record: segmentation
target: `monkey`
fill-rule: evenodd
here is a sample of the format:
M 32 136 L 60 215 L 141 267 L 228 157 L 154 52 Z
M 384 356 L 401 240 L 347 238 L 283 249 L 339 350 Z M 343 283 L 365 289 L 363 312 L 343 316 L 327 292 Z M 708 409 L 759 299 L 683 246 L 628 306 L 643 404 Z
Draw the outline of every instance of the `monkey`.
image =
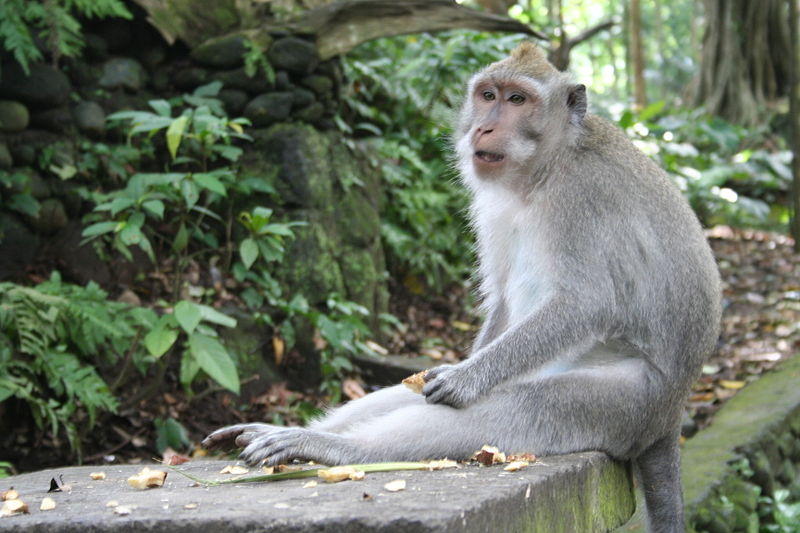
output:
M 488 442 L 507 452 L 531 452 L 541 456 L 599 450 L 618 460 L 631 461 L 644 497 L 650 532 L 684 532 L 679 460 L 680 419 L 685 401 L 705 357 L 717 342 L 721 310 L 719 272 L 699 221 L 668 175 L 634 146 L 621 130 L 587 110 L 586 87 L 553 67 L 535 44 L 524 41 L 506 57 L 471 76 L 453 134 L 454 162 L 470 197 L 469 217 L 476 236 L 479 287 L 485 317 L 468 358 L 456 364 L 435 367 L 427 373 L 421 395 L 399 385 L 382 389 L 334 410 L 302 429 L 249 423 L 220 428 L 202 442 L 208 449 L 242 447 L 241 458 L 249 463 L 278 464 L 295 458 L 333 464 L 448 458 L 465 459 Z

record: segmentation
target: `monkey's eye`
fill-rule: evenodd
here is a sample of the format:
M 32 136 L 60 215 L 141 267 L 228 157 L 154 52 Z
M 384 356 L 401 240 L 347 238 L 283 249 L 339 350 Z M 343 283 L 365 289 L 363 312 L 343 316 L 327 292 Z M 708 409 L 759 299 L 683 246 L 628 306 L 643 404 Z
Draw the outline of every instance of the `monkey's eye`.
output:
M 516 105 L 522 104 L 525 100 L 525 97 L 519 94 L 512 94 L 508 99 L 509 102 Z
M 487 90 L 482 93 L 482 97 L 487 101 L 491 101 L 495 100 L 495 94 L 492 92 Z

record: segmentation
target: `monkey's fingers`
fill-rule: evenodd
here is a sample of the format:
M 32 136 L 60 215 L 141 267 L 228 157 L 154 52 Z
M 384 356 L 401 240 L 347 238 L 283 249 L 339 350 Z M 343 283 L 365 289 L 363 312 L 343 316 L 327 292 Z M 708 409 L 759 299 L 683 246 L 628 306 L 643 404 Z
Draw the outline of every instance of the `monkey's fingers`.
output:
M 257 435 L 269 430 L 273 427 L 267 424 L 255 423 L 251 424 L 239 424 L 221 428 L 211 433 L 202 441 L 202 445 L 209 450 L 222 449 L 227 450 L 242 446 L 237 440 L 244 435 Z

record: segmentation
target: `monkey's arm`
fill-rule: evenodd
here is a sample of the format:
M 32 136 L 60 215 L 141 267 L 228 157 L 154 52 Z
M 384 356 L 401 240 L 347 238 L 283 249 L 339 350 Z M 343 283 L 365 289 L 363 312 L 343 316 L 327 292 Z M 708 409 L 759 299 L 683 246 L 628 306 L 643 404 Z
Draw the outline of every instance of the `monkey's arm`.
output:
M 507 311 L 504 304 L 500 303 L 492 307 L 480 329 L 471 349 L 471 353 L 475 353 L 498 337 L 504 331 Z
M 456 365 L 429 372 L 429 381 L 422 391 L 428 402 L 443 404 L 461 408 L 471 404 L 499 384 L 510 379 L 527 374 L 552 361 L 568 364 L 570 360 L 588 351 L 599 341 L 605 340 L 600 319 L 602 311 L 596 303 L 577 297 L 574 291 L 564 291 L 553 296 L 518 324 L 512 326 L 492 341 L 478 350 L 468 359 Z M 596 312 L 591 309 L 596 306 Z

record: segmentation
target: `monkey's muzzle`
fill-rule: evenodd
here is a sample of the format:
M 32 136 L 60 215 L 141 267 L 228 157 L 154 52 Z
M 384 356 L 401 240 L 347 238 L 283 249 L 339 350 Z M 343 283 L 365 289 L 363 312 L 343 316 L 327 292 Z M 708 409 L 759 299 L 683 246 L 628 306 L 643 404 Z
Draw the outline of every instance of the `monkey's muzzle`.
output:
M 503 160 L 505 155 L 486 151 L 476 151 L 474 155 L 476 158 L 483 162 L 490 163 L 495 163 Z

